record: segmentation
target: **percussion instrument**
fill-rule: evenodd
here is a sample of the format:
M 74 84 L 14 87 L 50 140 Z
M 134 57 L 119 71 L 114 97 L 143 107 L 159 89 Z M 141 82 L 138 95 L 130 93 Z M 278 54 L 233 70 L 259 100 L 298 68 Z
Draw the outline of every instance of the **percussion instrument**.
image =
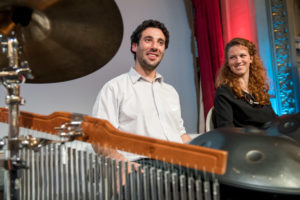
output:
M 300 175 L 299 171 L 300 161 L 300 143 L 291 138 L 282 135 L 272 136 L 266 131 L 253 128 L 225 128 L 214 130 L 197 137 L 190 142 L 190 144 L 228 151 L 228 161 L 226 173 L 218 178 L 220 182 L 220 187 L 226 189 L 221 191 L 222 197 L 230 196 L 230 199 L 238 199 L 242 197 L 249 199 L 295 199 L 299 198 L 300 192 Z M 242 190 L 244 194 L 240 194 Z
M 207 200 L 220 198 L 218 182 L 214 175 L 226 172 L 227 153 L 223 151 L 159 140 L 119 131 L 106 121 L 78 114 L 58 112 L 45 116 L 19 111 L 19 106 L 25 102 L 20 96 L 20 83 L 28 79 L 30 83 L 48 83 L 66 81 L 86 75 L 98 69 L 110 60 L 117 50 L 120 44 L 123 32 L 123 27 L 120 13 L 114 1 L 104 0 L 85 1 L 81 0 L 8 0 L 0 2 L 0 43 L 2 48 L 7 55 L 7 60 L 0 56 L 0 65 L 4 67 L 0 73 L 0 80 L 7 91 L 6 103 L 9 109 L 0 108 L 0 121 L 7 123 L 8 136 L 3 138 L 0 144 L 2 151 L 0 162 L 1 166 L 4 170 L 4 195 L 5 200 L 16 199 L 146 199 L 203 199 Z M 153 165 L 141 167 L 109 157 L 118 150 L 125 151 L 141 155 L 150 159 Z M 79 150 L 77 144 L 71 148 L 65 145 L 76 139 L 90 143 L 97 150 L 97 154 L 92 150 L 88 152 Z M 56 134 L 57 138 L 44 137 L 45 133 Z M 37 130 L 39 134 L 31 135 L 31 130 Z
M 11 36 L 13 31 L 19 43 L 20 59 L 25 60 L 30 64 L 30 67 L 35 78 L 27 81 L 29 83 L 51 83 L 71 80 L 85 76 L 99 69 L 112 59 L 118 50 L 122 40 L 123 34 L 123 23 L 121 15 L 115 1 L 107 0 L 95 0 L 91 1 L 81 0 L 6 0 L 0 2 L 0 33 L 4 36 Z M 5 58 L 5 54 L 0 54 L 0 68 L 8 67 L 7 59 Z
M 299 154 L 299 140 L 297 116 L 287 117 L 283 124 L 281 120 L 275 121 L 267 130 L 245 129 L 217 129 L 197 137 L 188 144 L 182 144 L 150 138 L 120 131 L 116 129 L 107 121 L 74 113 L 56 112 L 48 116 L 19 111 L 19 106 L 25 102 L 20 96 L 19 84 L 28 79 L 28 83 L 49 83 L 67 81 L 87 75 L 99 69 L 113 57 L 119 48 L 123 34 L 123 25 L 120 12 L 114 1 L 106 0 L 6 0 L 0 2 L 0 44 L 7 56 L 0 55 L 0 81 L 7 90 L 6 102 L 8 109 L 0 108 L 0 122 L 6 123 L 5 129 L 9 134 L 0 141 L 0 165 L 4 170 L 3 194 L 5 200 L 16 199 L 24 200 L 31 199 L 68 199 L 146 199 L 195 199 L 199 200 L 240 199 L 295 199 L 300 195 Z M 146 158 L 141 166 L 115 159 L 112 155 L 115 151 L 125 151 L 141 155 Z M 74 144 L 74 140 L 82 141 Z M 241 191 L 249 193 L 241 195 Z
M 276 136 L 286 136 L 295 140 L 296 141 L 300 142 L 300 113 L 295 113 L 297 114 L 293 114 L 283 115 L 276 118 L 270 123 L 267 125 L 266 129 L 267 135 Z
M 226 170 L 227 152 L 191 145 L 165 141 L 122 132 L 114 128 L 109 122 L 99 119 L 81 115 L 62 112 L 56 112 L 48 116 L 41 115 L 20 111 L 19 126 L 32 130 L 37 130 L 43 134 L 55 134 L 57 138 L 45 139 L 39 139 L 35 137 L 19 137 L 21 147 L 19 154 L 21 159 L 25 161 L 19 180 L 20 184 L 19 198 L 24 199 L 147 199 L 219 199 L 218 181 L 213 177 L 218 174 L 223 174 Z M 112 149 L 117 149 L 146 156 L 169 166 L 163 170 L 158 167 L 145 166 L 133 171 L 133 166 L 124 164 L 120 161 L 111 158 L 105 153 Z M 93 151 L 87 152 L 57 144 L 66 143 L 74 139 L 95 144 L 103 147 L 103 155 L 96 155 Z M 0 108 L 0 122 L 8 122 L 8 109 Z M 173 170 L 174 165 L 183 167 L 178 171 Z M 214 174 L 210 176 L 205 172 Z

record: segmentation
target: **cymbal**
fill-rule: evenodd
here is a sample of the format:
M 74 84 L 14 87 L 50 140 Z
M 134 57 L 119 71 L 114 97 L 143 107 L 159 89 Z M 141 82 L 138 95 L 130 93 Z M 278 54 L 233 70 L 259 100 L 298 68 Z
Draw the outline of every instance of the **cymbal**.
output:
M 9 34 L 11 30 L 14 30 L 21 46 L 21 61 L 28 61 L 30 69 L 31 68 L 34 79 L 25 81 L 31 83 L 51 83 L 71 80 L 85 76 L 99 69 L 109 62 L 119 49 L 123 35 L 123 23 L 121 15 L 115 1 L 107 0 L 95 0 L 91 1 L 81 0 L 7 0 L 0 3 L 0 33 L 5 36 Z M 8 68 L 8 63 L 7 57 L 3 52 L 0 56 L 0 68 Z

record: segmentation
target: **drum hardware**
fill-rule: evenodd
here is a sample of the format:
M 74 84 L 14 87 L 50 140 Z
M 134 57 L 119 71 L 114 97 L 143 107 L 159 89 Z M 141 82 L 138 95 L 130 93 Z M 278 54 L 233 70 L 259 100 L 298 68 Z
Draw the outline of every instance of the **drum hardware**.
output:
M 77 114 L 73 116 L 74 121 L 66 123 L 57 129 L 61 131 L 60 136 L 67 139 L 57 141 L 43 138 L 36 138 L 29 135 L 24 137 L 19 137 L 19 105 L 23 105 L 25 103 L 24 99 L 20 97 L 20 84 L 25 82 L 28 79 L 32 79 L 31 69 L 30 69 L 26 61 L 20 62 L 19 54 L 21 53 L 18 41 L 13 31 L 9 37 L 1 37 L 1 44 L 3 52 L 8 54 L 7 55 L 9 66 L 0 72 L 0 78 L 1 82 L 7 90 L 8 95 L 6 97 L 5 101 L 8 106 L 8 116 L 9 132 L 8 136 L 2 140 L 0 146 L 4 151 L 4 157 L 0 163 L 2 168 L 6 169 L 5 174 L 5 182 L 4 195 L 6 200 L 17 199 L 17 196 L 19 188 L 19 184 L 18 170 L 28 168 L 20 158 L 18 154 L 19 149 L 25 148 L 30 149 L 38 152 L 43 146 L 56 143 L 64 143 L 75 139 L 80 136 L 83 136 L 80 126 L 81 126 L 82 116 Z
M 4 190 L 4 195 L 6 200 L 14 199 L 15 190 L 18 190 L 18 175 L 17 171 L 20 167 L 19 163 L 20 161 L 18 156 L 19 146 L 19 125 L 18 121 L 19 113 L 19 105 L 26 103 L 20 96 L 20 89 L 19 84 L 24 82 L 26 78 L 31 78 L 31 71 L 28 66 L 24 62 L 20 68 L 19 61 L 19 44 L 17 39 L 12 31 L 12 35 L 6 38 L 1 37 L 1 43 L 2 49 L 7 55 L 9 66 L 4 70 L 0 72 L 0 78 L 2 83 L 7 90 L 8 95 L 5 100 L 5 101 L 8 106 L 8 116 L 9 132 L 6 145 L 4 145 L 5 158 L 3 160 L 7 162 L 7 166 L 1 166 L 6 167 L 5 178 L 6 182 Z
M 73 113 L 70 122 L 67 122 L 63 123 L 60 127 L 55 127 L 55 131 L 56 130 L 60 131 L 59 136 L 63 138 L 67 138 L 69 139 L 64 142 L 70 141 L 74 141 L 76 138 L 80 137 L 84 137 L 84 134 L 81 128 L 81 127 L 83 120 L 84 115 L 76 113 Z
M 27 136 L 21 136 L 18 138 L 16 142 L 19 143 L 19 149 L 26 148 L 37 152 L 43 147 L 50 144 L 65 144 L 63 143 L 74 141 L 74 139 L 77 137 L 72 135 L 69 136 L 65 135 L 62 137 L 69 137 L 69 139 L 65 140 L 53 140 L 42 138 L 40 138 L 34 137 L 30 135 L 25 135 Z M 4 147 L 6 142 L 4 140 L 1 145 L 3 145 L 4 146 L 0 146 L 0 148 L 2 148 Z M 81 136 L 79 135 L 78 135 L 76 136 Z

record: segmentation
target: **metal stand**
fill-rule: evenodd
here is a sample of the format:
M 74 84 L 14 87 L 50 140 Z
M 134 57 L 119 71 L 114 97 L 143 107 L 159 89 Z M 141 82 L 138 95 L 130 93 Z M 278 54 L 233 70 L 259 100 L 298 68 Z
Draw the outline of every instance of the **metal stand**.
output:
M 19 114 L 19 105 L 24 104 L 24 100 L 20 97 L 20 83 L 24 82 L 26 78 L 32 78 L 31 71 L 28 67 L 26 62 L 24 62 L 19 65 L 19 61 L 18 42 L 13 33 L 12 32 L 12 36 L 5 39 L 1 37 L 1 44 L 3 51 L 7 53 L 7 55 L 9 62 L 9 66 L 5 71 L 0 72 L 0 76 L 1 82 L 7 90 L 6 104 L 8 105 L 8 116 L 9 132 L 7 140 L 4 143 L 4 158 L 3 167 L 6 169 L 5 174 L 5 178 L 4 199 L 9 200 L 14 199 L 18 199 L 17 195 L 18 185 L 18 169 L 24 167 L 21 162 L 20 158 L 18 157 L 19 145 L 19 126 L 18 122 Z
M 7 55 L 9 62 L 9 67 L 0 72 L 0 81 L 7 90 L 6 103 L 8 106 L 8 116 L 9 132 L 8 137 L 3 139 L 0 143 L 0 148 L 4 149 L 4 158 L 0 162 L 0 167 L 4 167 L 5 171 L 4 198 L 6 200 L 14 200 L 19 199 L 20 180 L 19 175 L 19 170 L 27 168 L 19 157 L 18 153 L 20 148 L 28 148 L 38 152 L 42 146 L 55 143 L 62 143 L 72 141 L 77 137 L 82 136 L 81 128 L 81 121 L 77 115 L 74 115 L 74 119 L 70 122 L 63 124 L 59 127 L 55 128 L 60 132 L 61 137 L 66 139 L 57 141 L 53 140 L 35 138 L 31 136 L 19 137 L 19 105 L 22 105 L 26 102 L 20 96 L 20 84 L 25 82 L 26 79 L 32 79 L 33 77 L 26 61 L 19 63 L 19 46 L 16 38 L 13 32 L 11 37 L 5 38 L 0 37 L 0 44 L 3 50 Z

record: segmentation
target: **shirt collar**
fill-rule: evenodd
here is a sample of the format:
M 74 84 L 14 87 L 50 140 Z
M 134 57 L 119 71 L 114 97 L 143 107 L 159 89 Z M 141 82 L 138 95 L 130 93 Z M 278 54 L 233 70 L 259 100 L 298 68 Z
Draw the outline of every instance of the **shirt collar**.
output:
M 136 73 L 136 70 L 132 67 L 128 73 L 130 78 L 133 83 L 135 83 L 140 80 L 142 80 L 140 79 L 147 80 L 141 76 L 137 71 Z M 162 75 L 157 72 L 156 71 L 156 76 L 155 81 L 159 81 L 160 83 L 164 80 L 163 79 Z

